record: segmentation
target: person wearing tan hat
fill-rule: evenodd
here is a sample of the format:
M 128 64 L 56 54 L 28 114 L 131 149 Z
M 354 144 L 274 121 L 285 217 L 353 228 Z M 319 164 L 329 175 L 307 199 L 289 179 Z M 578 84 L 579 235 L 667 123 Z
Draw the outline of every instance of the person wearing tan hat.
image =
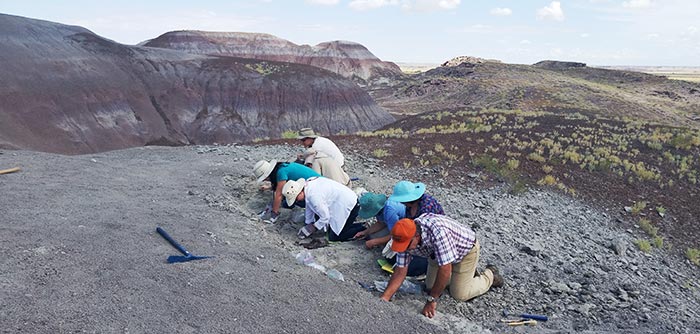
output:
M 473 230 L 467 226 L 446 216 L 428 213 L 413 219 L 406 218 L 398 221 L 392 229 L 392 250 L 397 252 L 396 266 L 386 289 L 381 296 L 382 300 L 389 301 L 402 284 L 406 276 L 407 268 L 414 254 L 430 258 L 426 282 L 426 288 L 430 291 L 421 313 L 430 318 L 435 317 L 438 301 L 445 289 L 449 286 L 450 295 L 456 300 L 465 301 L 486 293 L 491 288 L 496 288 L 503 285 L 503 279 L 494 265 L 487 265 L 485 271 L 480 274 L 475 274 L 480 252 L 480 245 Z
M 306 150 L 303 155 L 304 160 L 304 164 L 323 176 L 329 178 L 346 186 L 352 189 L 352 183 L 350 177 L 332 157 L 323 152 L 319 151 L 312 147 Z
M 302 179 L 287 182 L 282 191 L 289 206 L 298 201 L 305 201 L 305 226 L 299 230 L 298 236 L 303 239 L 308 237 L 318 230 L 328 231 L 328 240 L 333 241 L 348 241 L 358 232 L 365 229 L 364 224 L 354 224 L 360 208 L 357 199 L 357 195 L 350 189 L 328 178 L 318 177 L 306 180 Z
M 258 184 L 262 184 L 265 180 L 269 180 L 273 191 L 273 199 L 272 204 L 268 206 L 270 209 L 270 218 L 265 221 L 270 223 L 274 223 L 279 215 L 283 202 L 282 189 L 288 180 L 307 179 L 313 177 L 319 177 L 320 175 L 311 169 L 303 165 L 296 163 L 283 162 L 260 160 L 255 165 L 253 169 L 253 173 Z M 266 211 L 262 211 L 261 217 L 265 215 Z M 291 208 L 293 204 L 286 207 Z
M 302 143 L 305 148 L 313 148 L 313 152 L 298 157 L 305 160 L 305 164 L 311 164 L 318 151 L 333 159 L 341 169 L 344 165 L 344 156 L 334 142 L 327 138 L 317 135 L 312 128 L 302 128 L 299 132 L 298 138 Z

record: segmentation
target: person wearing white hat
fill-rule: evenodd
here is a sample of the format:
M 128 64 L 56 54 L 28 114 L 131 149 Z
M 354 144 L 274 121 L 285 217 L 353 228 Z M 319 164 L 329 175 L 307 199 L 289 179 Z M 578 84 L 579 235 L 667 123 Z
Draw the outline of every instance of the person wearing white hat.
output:
M 265 221 L 273 223 L 278 219 L 283 202 L 282 189 L 288 180 L 307 179 L 313 177 L 319 177 L 320 175 L 312 169 L 301 164 L 295 163 L 283 162 L 260 160 L 254 165 L 253 172 L 256 180 L 259 184 L 266 180 L 270 181 L 273 192 L 273 198 L 272 205 L 268 206 L 270 209 L 270 218 Z M 261 216 L 264 216 L 266 212 L 264 210 Z M 291 208 L 294 203 L 286 207 Z
M 287 181 L 282 191 L 289 206 L 298 201 L 305 201 L 305 226 L 299 230 L 298 235 L 302 239 L 308 237 L 318 230 L 328 231 L 328 240 L 333 241 L 344 241 L 351 240 L 356 233 L 365 229 L 364 224 L 354 224 L 360 209 L 357 196 L 352 190 L 328 178 L 319 177 L 305 180 Z

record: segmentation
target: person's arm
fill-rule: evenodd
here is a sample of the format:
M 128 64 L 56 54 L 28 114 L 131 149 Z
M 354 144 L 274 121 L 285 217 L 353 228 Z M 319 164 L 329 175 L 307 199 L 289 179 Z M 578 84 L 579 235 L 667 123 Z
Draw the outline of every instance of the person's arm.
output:
M 390 239 L 391 241 L 391 235 L 387 235 L 385 236 L 368 240 L 365 243 L 366 248 L 369 249 L 379 246 L 382 246 L 389 242 Z
M 434 298 L 434 302 L 426 301 L 426 302 L 422 311 L 422 314 L 430 318 L 434 317 L 436 313 L 437 299 L 439 298 L 449 282 L 451 277 L 452 266 L 451 262 L 447 264 L 439 267 L 436 279 L 432 288 L 429 295 Z
M 394 267 L 394 271 L 385 290 L 382 294 L 380 298 L 381 299 L 388 302 L 400 287 L 405 279 L 407 275 L 408 270 L 408 266 L 402 267 Z
M 384 228 L 386 226 L 384 223 L 377 221 L 379 222 L 377 222 L 366 229 L 357 233 L 354 237 L 356 239 L 365 237 L 377 232 Z
M 279 215 L 280 211 L 280 209 L 283 198 L 282 190 L 287 181 L 285 180 L 283 181 L 278 181 L 277 186 L 276 190 L 275 188 L 273 203 L 272 209 L 272 213 L 276 215 Z

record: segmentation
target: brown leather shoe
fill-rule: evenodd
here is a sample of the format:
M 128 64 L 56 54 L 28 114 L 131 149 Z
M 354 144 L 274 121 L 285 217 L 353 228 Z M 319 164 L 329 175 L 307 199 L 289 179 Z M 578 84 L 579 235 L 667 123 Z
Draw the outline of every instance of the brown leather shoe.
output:
M 500 274 L 496 266 L 494 265 L 488 265 L 487 264 L 486 269 L 490 270 L 493 274 L 493 279 L 492 283 L 491 288 L 498 288 L 503 286 L 504 282 L 503 278 Z

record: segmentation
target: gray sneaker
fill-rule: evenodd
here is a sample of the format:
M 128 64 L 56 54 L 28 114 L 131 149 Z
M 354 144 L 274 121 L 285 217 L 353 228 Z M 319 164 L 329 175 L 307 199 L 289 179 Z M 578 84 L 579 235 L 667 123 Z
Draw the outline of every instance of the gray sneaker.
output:
M 503 278 L 500 274 L 497 267 L 494 265 L 490 265 L 490 264 L 486 266 L 486 269 L 490 270 L 493 274 L 493 279 L 492 283 L 491 288 L 498 288 L 503 286 L 504 282 Z

